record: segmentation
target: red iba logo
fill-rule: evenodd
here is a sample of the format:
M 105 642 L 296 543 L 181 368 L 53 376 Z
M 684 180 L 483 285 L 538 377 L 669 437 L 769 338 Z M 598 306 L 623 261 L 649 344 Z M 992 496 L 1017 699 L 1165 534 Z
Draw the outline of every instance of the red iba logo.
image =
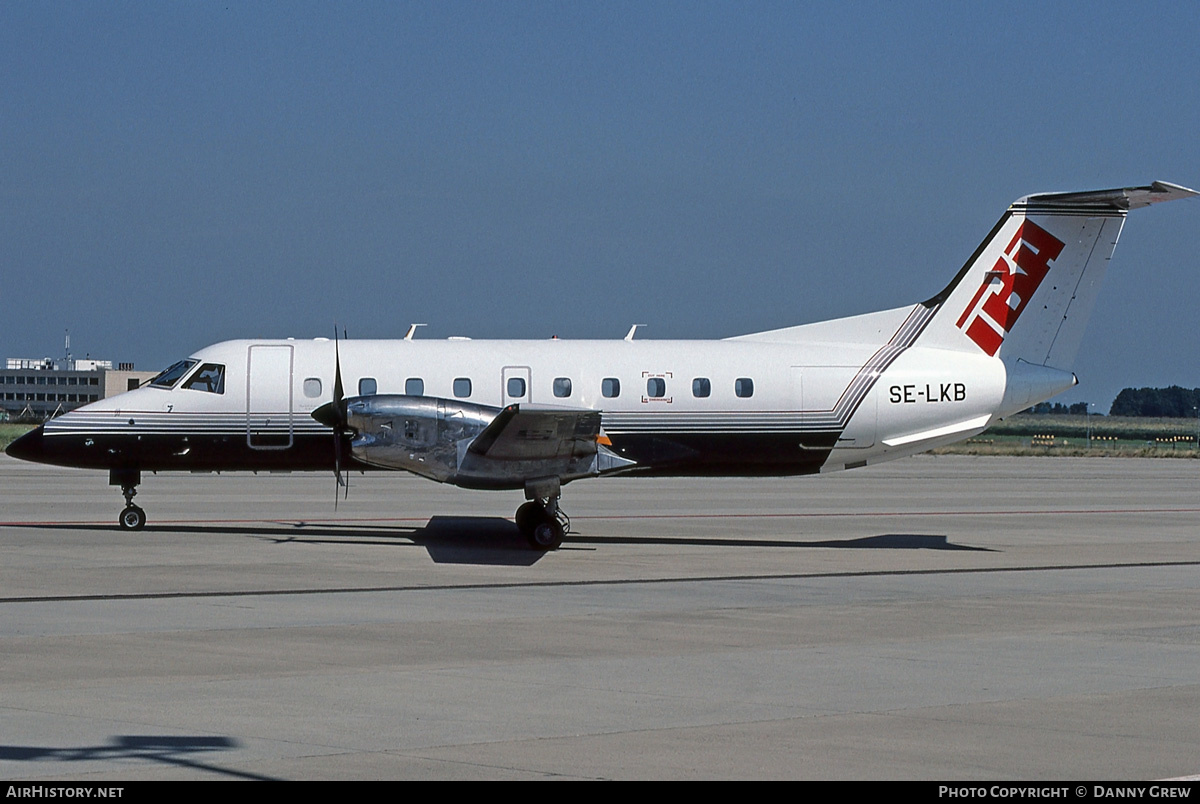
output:
M 1065 244 L 1033 222 L 1025 219 L 991 271 L 987 272 L 980 287 L 956 323 L 957 328 L 965 329 L 966 335 L 990 356 L 994 356 L 1049 270 L 1051 262 L 1058 257 Z

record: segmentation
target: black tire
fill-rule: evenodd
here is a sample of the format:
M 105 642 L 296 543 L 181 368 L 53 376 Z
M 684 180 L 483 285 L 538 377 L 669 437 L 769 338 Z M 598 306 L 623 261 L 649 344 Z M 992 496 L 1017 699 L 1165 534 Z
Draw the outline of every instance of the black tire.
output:
M 545 518 L 545 509 L 541 504 L 535 501 L 525 503 L 518 508 L 514 517 L 515 524 L 524 535 L 530 537 L 536 525 Z
M 119 524 L 122 529 L 127 530 L 140 530 L 146 525 L 146 515 L 143 509 L 135 505 L 128 505 L 121 513 L 119 519 Z
M 556 550 L 560 547 L 565 535 L 563 527 L 556 519 L 544 516 L 532 529 L 527 535 L 530 546 L 535 550 L 544 551 Z

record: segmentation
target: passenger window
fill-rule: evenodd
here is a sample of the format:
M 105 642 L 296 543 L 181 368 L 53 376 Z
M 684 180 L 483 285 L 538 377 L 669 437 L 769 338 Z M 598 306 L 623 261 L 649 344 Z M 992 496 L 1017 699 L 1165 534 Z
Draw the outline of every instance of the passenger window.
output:
M 358 392 L 360 396 L 375 395 L 377 392 L 377 382 L 375 378 L 366 377 L 359 380 L 358 387 Z
M 510 377 L 507 381 L 507 396 L 511 398 L 524 398 L 526 390 L 526 384 L 524 379 L 520 377 Z
M 408 378 L 405 383 L 405 394 L 412 396 L 422 396 L 424 393 L 424 384 L 422 378 Z
M 735 382 L 735 392 L 738 397 L 744 398 L 748 398 L 752 396 L 754 392 L 753 380 L 749 378 L 738 378 Z
M 572 390 L 572 383 L 569 378 L 561 377 L 553 380 L 553 393 L 555 397 L 563 398 L 570 397 Z
M 453 393 L 456 398 L 466 398 L 471 396 L 472 390 L 472 384 L 470 378 L 456 378 L 453 383 Z
M 711 394 L 711 381 L 707 378 L 694 378 L 692 385 L 692 392 L 694 397 L 701 398 L 708 398 Z
M 184 383 L 183 388 L 218 394 L 224 394 L 224 365 L 218 364 L 204 364 Z
M 649 378 L 647 381 L 647 396 L 654 398 L 660 398 L 665 396 L 666 386 L 664 378 Z
M 607 398 L 615 398 L 619 396 L 620 392 L 620 381 L 616 378 L 605 378 L 602 382 L 602 395 Z
M 306 378 L 303 383 L 303 393 L 306 398 L 319 398 L 322 392 L 322 381 L 318 378 Z

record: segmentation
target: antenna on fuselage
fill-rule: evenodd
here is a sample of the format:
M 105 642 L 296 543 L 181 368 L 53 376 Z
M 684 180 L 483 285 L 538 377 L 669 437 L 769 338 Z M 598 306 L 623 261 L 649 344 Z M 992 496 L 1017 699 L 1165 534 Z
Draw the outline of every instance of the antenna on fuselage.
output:
M 408 329 L 404 337 L 404 340 L 413 340 L 417 329 L 419 327 L 427 326 L 427 324 L 421 323 L 412 323 Z
M 627 333 L 624 337 L 624 341 L 630 341 L 634 340 L 635 333 L 639 327 L 648 326 L 645 324 L 633 324 Z

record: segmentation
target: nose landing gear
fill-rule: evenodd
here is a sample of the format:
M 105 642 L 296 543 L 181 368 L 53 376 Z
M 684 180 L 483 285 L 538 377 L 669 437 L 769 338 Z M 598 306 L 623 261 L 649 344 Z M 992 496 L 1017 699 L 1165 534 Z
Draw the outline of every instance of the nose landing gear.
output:
M 145 526 L 147 518 L 144 510 L 132 502 L 133 498 L 137 493 L 136 487 L 140 482 L 140 470 L 120 470 L 112 469 L 110 473 L 110 485 L 120 485 L 127 505 L 122 511 L 118 519 L 119 526 L 124 530 L 140 530 Z
M 146 515 L 144 510 L 137 505 L 129 504 L 122 511 L 119 518 L 120 527 L 125 530 L 139 530 L 143 528 L 146 522 Z

